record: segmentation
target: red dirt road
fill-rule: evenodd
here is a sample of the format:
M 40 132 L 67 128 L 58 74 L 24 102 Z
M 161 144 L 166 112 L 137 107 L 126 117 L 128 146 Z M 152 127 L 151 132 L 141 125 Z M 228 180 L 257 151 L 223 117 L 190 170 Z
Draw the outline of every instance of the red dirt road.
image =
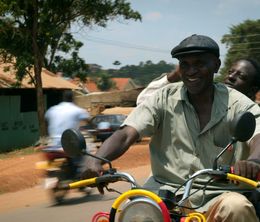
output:
M 39 185 L 41 184 L 42 180 L 42 172 L 35 169 L 35 162 L 43 160 L 43 155 L 39 152 L 35 152 L 34 154 L 26 155 L 18 155 L 0 160 L 0 213 L 20 206 L 30 205 L 30 204 L 43 198 L 44 193 L 40 192 L 36 193 L 33 197 L 31 196 L 32 190 L 43 190 Z M 149 147 L 148 149 L 149 138 L 144 138 L 141 142 L 134 144 L 122 157 L 117 160 L 113 161 L 113 167 L 117 168 L 119 171 L 137 168 L 139 168 L 142 166 L 148 166 L 144 169 L 149 169 L 150 160 L 149 159 Z M 129 114 L 133 108 L 124 108 L 116 107 L 118 108 L 106 109 L 103 114 L 116 113 Z M 24 191 L 22 192 L 16 192 L 18 191 Z M 26 203 L 23 201 L 26 200 Z M 138 171 L 137 174 L 138 177 Z
M 35 154 L 22 156 L 18 154 L 13 157 L 5 159 L 0 159 L 0 195 L 7 192 L 13 192 L 25 189 L 26 188 L 34 187 L 35 185 L 39 184 L 41 177 L 41 172 L 35 169 L 35 164 L 37 161 L 41 161 L 43 157 L 41 153 L 37 152 Z M 123 156 L 119 160 L 114 161 L 113 166 L 119 169 L 135 168 L 136 167 L 148 164 L 149 162 L 149 152 L 148 147 L 149 139 L 144 138 L 141 142 L 136 144 Z M 127 115 L 130 113 L 133 108 L 129 107 L 117 107 L 113 108 L 107 109 L 102 113 L 107 114 L 114 114 L 119 113 Z
M 41 153 L 36 153 L 31 155 L 19 156 L 0 160 L 0 201 L 1 203 L 0 208 L 0 212 L 5 212 L 15 208 L 24 207 L 28 206 L 45 198 L 46 199 L 45 193 L 42 191 L 42 187 L 40 186 L 42 179 L 41 172 L 35 169 L 35 163 L 42 160 L 42 156 Z M 132 169 L 143 166 L 149 166 L 149 149 L 148 147 L 149 139 L 145 137 L 142 141 L 134 145 L 120 158 L 112 163 L 114 167 L 120 171 L 125 170 Z M 138 176 L 138 172 L 136 172 L 134 176 Z M 16 192 L 21 190 L 24 192 Z M 32 192 L 34 195 L 32 196 Z

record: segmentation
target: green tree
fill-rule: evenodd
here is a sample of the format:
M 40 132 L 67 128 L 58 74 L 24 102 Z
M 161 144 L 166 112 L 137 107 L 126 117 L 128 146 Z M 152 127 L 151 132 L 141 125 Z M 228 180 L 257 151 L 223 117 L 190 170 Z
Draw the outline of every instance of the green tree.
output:
M 221 76 L 217 79 L 220 80 L 220 81 L 224 79 L 226 73 L 227 73 L 228 69 L 235 60 L 246 57 L 250 57 L 260 61 L 260 20 L 247 20 L 237 25 L 231 27 L 230 29 L 230 33 L 223 36 L 222 40 L 222 43 L 225 43 L 228 49 L 223 68 L 220 71 Z
M 121 65 L 121 62 L 117 60 L 113 62 L 113 65 L 117 66 Z
M 108 91 L 110 89 L 115 88 L 115 83 L 110 77 L 107 73 L 103 72 L 100 75 L 100 77 L 96 79 L 96 83 L 99 90 L 100 89 L 102 91 Z
M 155 78 L 159 76 L 163 73 L 169 72 L 176 68 L 174 64 L 168 64 L 164 61 L 160 61 L 156 64 L 149 60 L 145 62 L 140 62 L 139 65 L 129 65 L 122 67 L 118 70 L 114 70 L 112 73 L 109 69 L 107 73 L 113 77 L 117 77 L 132 78 L 135 82 L 136 84 L 145 86 L 149 83 Z
M 41 74 L 42 67 L 50 67 L 54 60 L 58 49 L 64 52 L 70 48 L 72 44 L 76 43 L 71 35 L 71 25 L 76 24 L 82 27 L 91 27 L 96 25 L 106 27 L 107 21 L 119 19 L 126 19 L 141 20 L 141 15 L 132 9 L 130 3 L 124 0 L 64 0 L 60 1 L 52 0 L 1 0 L 0 5 L 0 52 L 1 56 L 4 61 L 14 62 L 14 66 L 17 71 L 17 75 L 19 82 L 26 75 L 30 74 L 30 70 L 34 70 L 35 76 L 31 76 L 32 80 L 35 84 L 37 96 L 37 101 L 39 125 L 39 130 L 40 136 L 45 136 L 44 105 Z
M 73 52 L 75 53 L 72 53 L 72 57 L 69 59 L 65 59 L 62 57 L 57 56 L 55 60 L 54 67 L 49 70 L 56 72 L 54 73 L 61 72 L 65 78 L 66 77 L 72 78 L 77 77 L 83 82 L 85 82 L 88 74 L 88 66 L 83 59 L 79 57 L 77 52 Z
M 79 50 L 83 45 L 83 43 L 74 39 L 71 33 L 64 33 L 60 42 L 56 50 L 67 54 L 70 53 L 70 58 L 67 59 L 60 55 L 56 55 L 52 53 L 51 54 L 48 58 L 46 56 L 45 61 L 45 65 L 47 69 L 55 73 L 60 72 L 66 77 L 79 77 L 83 82 L 86 79 L 88 70 L 88 66 L 83 59 L 79 57 Z

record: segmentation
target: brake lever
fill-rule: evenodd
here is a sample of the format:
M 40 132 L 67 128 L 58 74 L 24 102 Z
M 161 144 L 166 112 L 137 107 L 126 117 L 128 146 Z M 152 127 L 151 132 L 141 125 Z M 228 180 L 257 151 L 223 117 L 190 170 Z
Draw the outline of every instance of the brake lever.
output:
M 121 196 L 122 193 L 112 188 L 107 187 L 109 186 L 105 186 L 103 187 L 107 190 L 106 191 L 110 192 L 114 192 L 120 194 Z
M 218 170 L 224 172 L 224 173 L 228 173 L 235 174 L 234 170 L 234 166 L 224 165 L 225 166 L 220 165 Z M 256 179 L 256 181 L 260 181 L 260 172 L 258 172 Z

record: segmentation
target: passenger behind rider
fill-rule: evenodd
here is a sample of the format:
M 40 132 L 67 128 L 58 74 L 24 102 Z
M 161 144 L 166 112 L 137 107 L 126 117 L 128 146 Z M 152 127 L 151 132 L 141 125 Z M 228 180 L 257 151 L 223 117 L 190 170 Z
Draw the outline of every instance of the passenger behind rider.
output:
M 232 64 L 224 81 L 224 83 L 228 86 L 237 90 L 244 94 L 250 98 L 254 101 L 256 100 L 255 96 L 258 91 L 260 88 L 260 65 L 256 60 L 249 58 L 243 58 L 238 60 L 237 60 Z
M 214 73 L 218 72 L 221 63 L 219 57 L 219 48 L 216 42 L 207 36 L 193 35 L 184 40 L 172 50 L 172 58 L 178 58 L 182 82 L 171 84 L 158 90 L 154 95 L 139 105 L 129 114 L 122 127 L 103 143 L 96 154 L 111 161 L 121 157 L 139 137 L 151 136 L 150 153 L 152 174 L 145 183 L 144 187 L 158 193 L 158 189 L 168 189 L 173 191 L 187 180 L 196 171 L 207 168 L 212 168 L 214 159 L 230 140 L 229 124 L 239 112 L 247 111 L 252 112 L 256 118 L 256 129 L 254 135 L 246 142 L 236 144 L 236 151 L 234 155 L 227 153 L 222 157 L 220 164 L 233 164 L 236 174 L 250 178 L 255 179 L 260 170 L 260 107 L 243 94 L 220 83 L 213 83 Z M 251 202 L 242 194 L 244 190 L 231 183 L 225 184 L 217 183 L 206 186 L 203 206 L 197 211 L 207 211 L 207 221 L 250 222 L 258 221 L 255 210 Z M 90 178 L 102 174 L 104 162 L 88 156 L 88 162 L 82 175 L 83 178 Z M 201 201 L 202 192 L 189 199 L 191 206 L 198 205 Z M 200 187 L 206 185 L 208 179 L 202 178 L 193 185 Z
M 226 85 L 237 90 L 246 95 L 254 101 L 255 101 L 255 96 L 257 92 L 260 88 L 260 65 L 256 60 L 248 58 L 242 58 L 237 60 L 232 64 L 224 81 Z M 177 65 L 176 69 L 169 73 L 164 73 L 159 77 L 154 80 L 138 95 L 136 103 L 138 105 L 144 101 L 156 91 L 161 88 L 171 83 L 181 81 L 180 73 Z

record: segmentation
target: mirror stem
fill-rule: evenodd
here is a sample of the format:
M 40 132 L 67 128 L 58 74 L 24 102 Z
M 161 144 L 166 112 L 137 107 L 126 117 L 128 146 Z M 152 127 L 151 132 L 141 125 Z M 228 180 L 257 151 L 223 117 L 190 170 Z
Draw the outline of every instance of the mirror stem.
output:
M 237 140 L 238 139 L 232 138 L 230 143 L 221 151 L 215 159 L 213 163 L 213 170 L 217 170 L 218 166 L 217 162 L 220 157 L 220 155 L 221 157 L 223 153 L 234 144 Z
M 92 154 L 86 151 L 85 152 L 87 155 L 100 160 L 103 161 L 103 162 L 108 164 L 110 169 L 112 169 L 112 166 L 111 161 L 110 161 L 106 159 Z

